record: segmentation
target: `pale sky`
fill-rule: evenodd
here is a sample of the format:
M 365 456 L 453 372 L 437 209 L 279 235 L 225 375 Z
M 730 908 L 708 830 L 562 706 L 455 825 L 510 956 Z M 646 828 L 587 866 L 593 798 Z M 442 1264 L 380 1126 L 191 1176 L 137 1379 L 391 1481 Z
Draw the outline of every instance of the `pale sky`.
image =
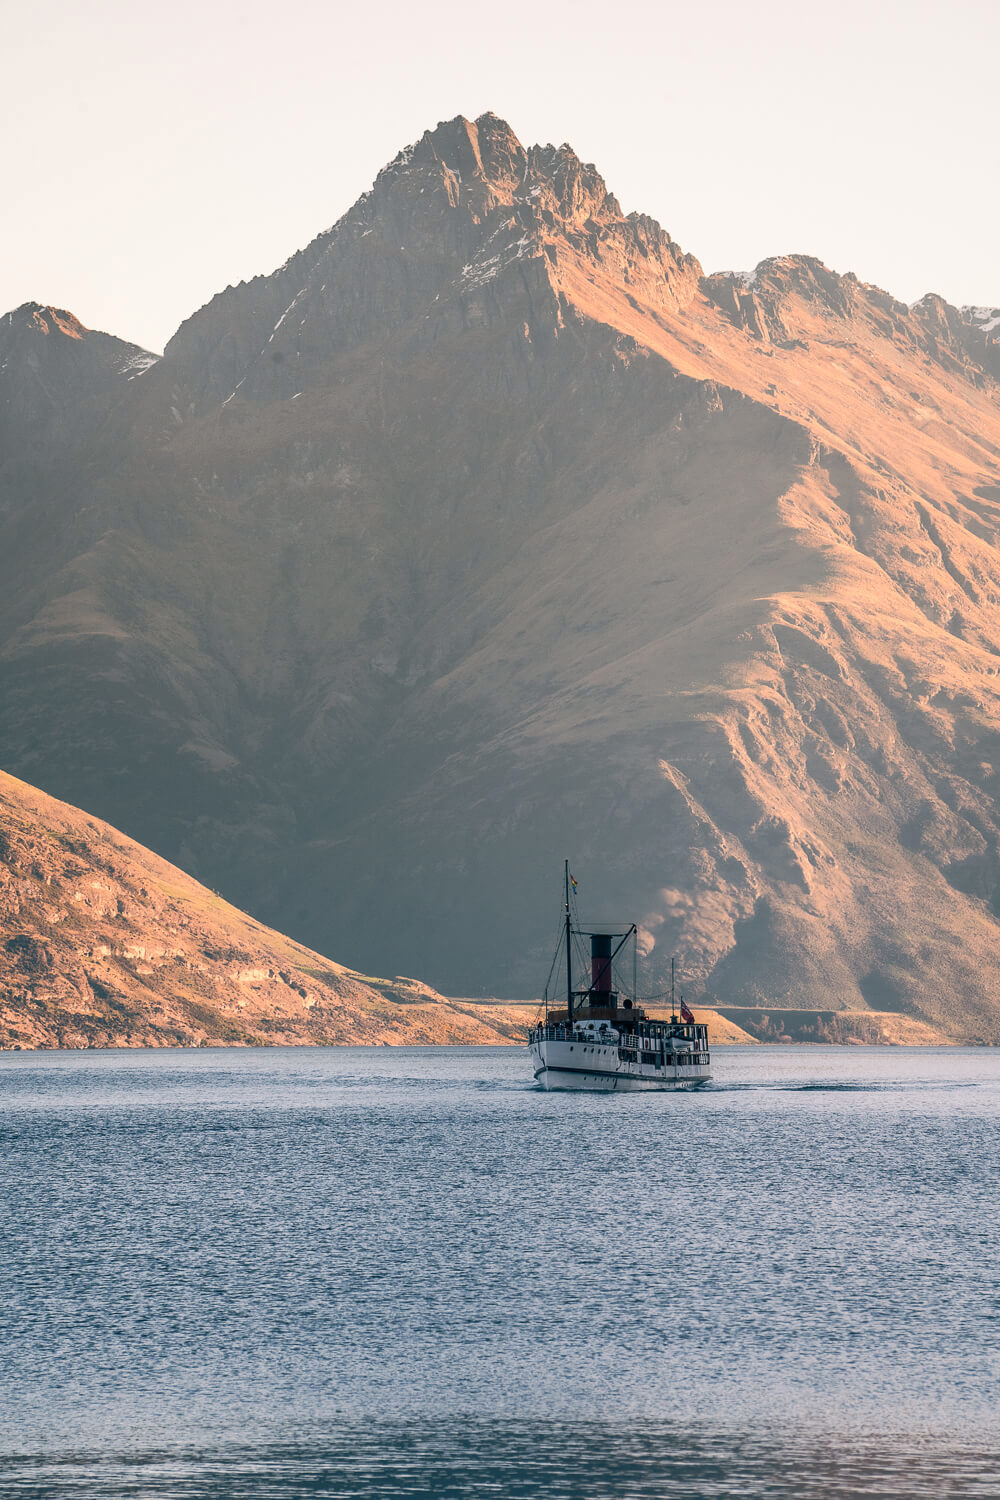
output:
M 442 119 L 492 110 L 508 120 L 523 143 L 565 141 L 600 169 L 625 209 L 649 212 L 709 270 L 751 268 L 766 255 L 807 252 L 911 301 L 931 289 L 958 303 L 1000 304 L 1000 135 L 996 106 L 1000 16 L 998 0 L 707 3 L 508 0 L 504 5 L 359 0 L 352 4 L 262 0 L 0 0 L 4 85 L 0 92 L 5 220 L 0 246 L 0 312 L 32 299 L 69 308 L 84 322 L 159 351 L 181 320 L 228 284 L 272 269 L 342 215 L 396 151 Z

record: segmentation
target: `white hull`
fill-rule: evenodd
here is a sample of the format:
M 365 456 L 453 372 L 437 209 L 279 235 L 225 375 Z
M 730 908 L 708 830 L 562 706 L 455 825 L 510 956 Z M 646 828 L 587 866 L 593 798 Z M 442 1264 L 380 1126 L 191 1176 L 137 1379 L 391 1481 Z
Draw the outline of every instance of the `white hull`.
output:
M 542 1089 L 611 1092 L 692 1090 L 711 1080 L 711 1070 L 708 1064 L 688 1062 L 658 1065 L 620 1060 L 618 1045 L 541 1038 L 531 1042 L 529 1049 L 535 1080 Z

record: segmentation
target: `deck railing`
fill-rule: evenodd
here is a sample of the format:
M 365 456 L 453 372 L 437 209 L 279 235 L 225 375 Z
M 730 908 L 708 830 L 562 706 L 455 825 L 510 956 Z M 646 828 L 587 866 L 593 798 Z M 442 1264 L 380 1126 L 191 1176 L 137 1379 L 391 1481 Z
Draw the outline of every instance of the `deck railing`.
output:
M 570 1042 L 582 1046 L 605 1046 L 615 1049 L 621 1061 L 655 1066 L 658 1060 L 669 1066 L 684 1066 L 707 1065 L 710 1061 L 706 1038 L 700 1039 L 701 1045 L 691 1050 L 675 1051 L 669 1047 L 670 1038 L 661 1039 L 669 1045 L 660 1050 L 660 1038 L 652 1038 L 637 1034 L 626 1034 L 627 1040 L 619 1036 L 613 1040 L 596 1033 L 590 1036 L 571 1031 L 565 1025 L 551 1024 L 532 1027 L 529 1032 L 529 1044 L 543 1040 Z

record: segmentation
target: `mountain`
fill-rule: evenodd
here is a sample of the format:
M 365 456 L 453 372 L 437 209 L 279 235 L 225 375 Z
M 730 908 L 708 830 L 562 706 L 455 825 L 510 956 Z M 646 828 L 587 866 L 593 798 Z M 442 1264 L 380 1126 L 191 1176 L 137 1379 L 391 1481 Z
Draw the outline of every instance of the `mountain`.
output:
M 168 1046 L 221 1044 L 499 1042 L 522 1035 L 525 1013 L 503 1007 L 447 1001 L 417 981 L 400 978 L 389 981 L 355 973 L 265 927 L 115 829 L 0 772 L 0 1047 Z
M 50 483 L 59 453 L 75 454 L 84 440 L 104 421 L 109 406 L 133 379 L 157 362 L 157 356 L 111 336 L 85 328 L 70 312 L 30 302 L 0 319 L 0 506 L 22 508 Z
M 623 212 L 597 172 L 565 146 L 524 148 L 502 120 L 444 123 L 397 157 L 345 217 L 274 273 L 224 291 L 180 327 L 161 359 L 98 397 L 79 379 L 51 453 L 14 440 L 12 463 L 39 463 L 43 476 L 0 501 L 0 746 L 12 770 L 109 819 L 265 920 L 360 967 L 417 973 L 448 993 L 536 994 L 556 933 L 560 858 L 571 853 L 586 914 L 641 918 L 644 989 L 661 991 L 676 953 L 689 995 L 736 1007 L 897 1014 L 963 1039 L 998 1040 L 1000 669 L 1000 328 L 987 309 L 956 309 L 932 294 L 911 307 L 806 255 L 765 260 L 752 274 L 708 274 L 650 218 Z M 0 343 L 5 382 L 24 389 L 29 329 L 26 347 Z

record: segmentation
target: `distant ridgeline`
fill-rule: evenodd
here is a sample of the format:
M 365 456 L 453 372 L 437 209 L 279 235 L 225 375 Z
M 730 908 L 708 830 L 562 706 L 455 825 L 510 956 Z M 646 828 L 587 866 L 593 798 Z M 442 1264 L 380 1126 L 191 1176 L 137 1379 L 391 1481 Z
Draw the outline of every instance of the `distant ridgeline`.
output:
M 547 896 L 568 852 L 593 916 L 640 913 L 641 988 L 659 993 L 675 955 L 690 999 L 792 1034 L 791 1011 L 836 1037 L 869 1015 L 881 1035 L 999 1039 L 1000 770 L 1000 310 L 952 307 L 933 294 L 910 307 L 805 255 L 765 260 L 752 275 L 709 275 L 649 217 L 623 213 L 597 172 L 564 146 L 523 147 L 499 118 L 447 122 L 399 155 L 341 220 L 272 274 L 224 291 L 180 327 L 161 360 L 34 303 L 0 319 L 0 744 L 7 769 L 121 828 L 272 926 L 363 971 L 416 974 L 447 994 L 537 995 L 558 917 Z

